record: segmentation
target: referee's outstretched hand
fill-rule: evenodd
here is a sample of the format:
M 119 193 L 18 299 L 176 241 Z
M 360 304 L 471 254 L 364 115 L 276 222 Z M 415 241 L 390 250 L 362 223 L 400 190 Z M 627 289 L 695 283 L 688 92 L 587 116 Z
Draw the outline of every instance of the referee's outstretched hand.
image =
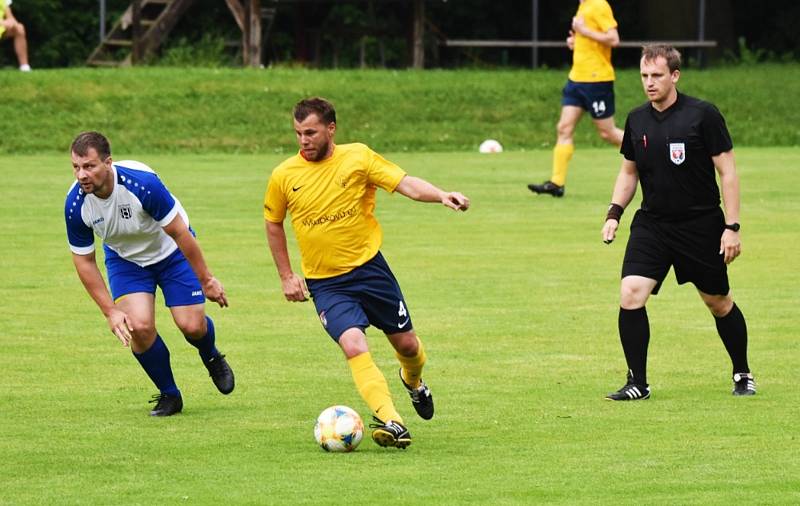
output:
M 607 219 L 601 232 L 603 241 L 606 244 L 610 244 L 615 239 L 616 231 L 619 225 L 618 221 L 614 219 Z
M 740 233 L 732 230 L 726 229 L 721 236 L 720 249 L 719 254 L 724 254 L 724 263 L 729 264 L 735 260 L 741 253 Z

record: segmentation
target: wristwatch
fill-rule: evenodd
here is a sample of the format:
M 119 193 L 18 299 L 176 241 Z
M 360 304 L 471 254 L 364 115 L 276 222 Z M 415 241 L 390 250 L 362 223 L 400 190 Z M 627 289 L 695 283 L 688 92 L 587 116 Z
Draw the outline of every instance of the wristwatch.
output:
M 724 227 L 729 230 L 731 230 L 735 232 L 738 232 L 740 229 L 740 225 L 738 222 L 734 222 L 736 223 L 728 224 L 726 223 Z

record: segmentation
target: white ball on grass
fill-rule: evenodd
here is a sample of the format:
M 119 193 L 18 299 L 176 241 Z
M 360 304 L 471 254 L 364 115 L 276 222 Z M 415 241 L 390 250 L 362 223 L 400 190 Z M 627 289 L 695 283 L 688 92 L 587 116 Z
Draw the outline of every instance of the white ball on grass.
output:
M 487 139 L 480 144 L 479 149 L 479 153 L 499 153 L 503 151 L 503 147 L 497 140 L 493 139 Z

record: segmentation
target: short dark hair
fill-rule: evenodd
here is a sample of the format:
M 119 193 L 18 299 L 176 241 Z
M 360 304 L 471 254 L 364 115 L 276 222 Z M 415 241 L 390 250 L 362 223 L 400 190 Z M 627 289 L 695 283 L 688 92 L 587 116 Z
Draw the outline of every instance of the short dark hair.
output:
M 101 160 L 105 160 L 111 155 L 110 144 L 107 138 L 101 133 L 94 131 L 87 131 L 79 134 L 72 143 L 70 151 L 80 156 L 84 156 L 88 154 L 89 149 L 94 148 L 99 156 Z
M 653 61 L 659 57 L 663 57 L 666 61 L 669 69 L 671 73 L 677 70 L 680 70 L 681 62 L 681 55 L 679 51 L 672 46 L 660 44 L 655 44 L 651 45 L 647 45 L 642 47 L 642 58 L 646 61 Z
M 310 114 L 315 114 L 327 125 L 331 123 L 336 123 L 336 114 L 335 109 L 332 103 L 325 99 L 320 97 L 315 97 L 302 100 L 295 105 L 293 111 L 294 118 L 299 122 L 304 121 Z

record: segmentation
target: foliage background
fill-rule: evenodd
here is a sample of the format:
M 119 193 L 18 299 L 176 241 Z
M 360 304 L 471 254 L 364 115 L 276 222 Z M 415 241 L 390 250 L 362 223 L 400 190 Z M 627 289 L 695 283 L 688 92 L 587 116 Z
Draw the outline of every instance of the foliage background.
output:
M 265 44 L 264 64 L 299 63 L 305 65 L 328 67 L 351 67 L 360 65 L 359 51 L 363 40 L 367 65 L 400 68 L 408 66 L 411 12 L 411 1 L 352 0 L 336 2 L 279 2 L 274 27 Z M 527 40 L 531 37 L 532 6 L 530 0 L 466 0 L 452 1 L 430 0 L 425 4 L 428 24 L 427 61 L 430 67 L 495 66 L 530 66 L 530 49 L 458 49 L 441 47 L 438 43 L 444 38 L 502 39 Z M 800 3 L 789 0 L 771 0 L 765 3 L 754 0 L 708 0 L 706 38 L 719 41 L 719 48 L 709 53 L 717 62 L 739 58 L 742 38 L 746 47 L 762 59 L 793 60 L 800 56 L 800 34 L 795 25 L 800 16 Z M 32 61 L 35 68 L 82 65 L 98 40 L 98 0 L 16 0 L 13 5 L 14 14 L 27 26 Z M 631 40 L 695 39 L 697 35 L 697 0 L 610 0 L 620 26 L 621 38 Z M 196 0 L 163 49 L 162 54 L 177 46 L 191 46 L 203 40 L 215 39 L 219 48 L 213 56 L 196 57 L 189 63 L 232 64 L 236 62 L 240 34 L 223 0 Z M 540 39 L 563 40 L 578 2 L 542 0 L 540 4 Z M 561 67 L 569 61 L 567 49 L 542 49 L 540 55 L 542 63 L 551 67 Z M 615 63 L 624 66 L 635 65 L 638 57 L 635 48 L 615 51 Z M 128 4 L 128 0 L 107 0 L 109 28 Z M 10 43 L 3 43 L 0 52 L 0 66 L 13 65 L 15 61 Z M 686 55 L 697 58 L 696 50 Z M 262 0 L 263 7 L 271 4 Z

